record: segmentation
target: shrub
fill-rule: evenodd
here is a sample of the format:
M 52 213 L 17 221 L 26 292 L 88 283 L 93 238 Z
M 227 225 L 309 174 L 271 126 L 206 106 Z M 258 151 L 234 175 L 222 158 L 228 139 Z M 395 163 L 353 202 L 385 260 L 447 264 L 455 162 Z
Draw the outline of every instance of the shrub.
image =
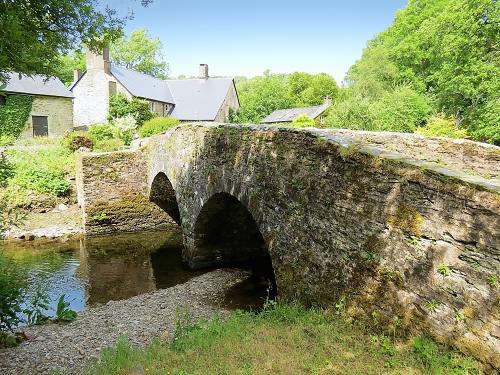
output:
M 124 94 L 118 94 L 110 97 L 109 108 L 109 113 L 108 120 L 112 121 L 111 120 L 124 117 L 131 115 L 136 121 L 137 125 L 142 125 L 146 121 L 156 116 L 157 115 L 150 111 L 150 105 L 148 101 L 137 99 L 139 98 L 134 98 L 130 101 Z
M 1 146 L 5 146 L 12 145 L 13 144 L 16 138 L 12 135 L 2 134 L 0 134 L 0 148 Z
M 442 114 L 439 114 L 430 118 L 425 126 L 417 128 L 416 131 L 418 133 L 427 136 L 435 136 L 453 138 L 463 138 L 467 136 L 467 129 L 459 129 L 456 123 L 452 117 L 446 117 Z
M 302 114 L 295 118 L 292 122 L 292 126 L 297 127 L 309 127 L 314 126 L 316 125 L 315 120 L 304 114 Z
M 371 104 L 370 110 L 373 120 L 374 129 L 386 131 L 413 132 L 417 127 L 425 122 L 431 109 L 426 98 L 407 86 L 400 86 L 386 93 L 378 100 Z
M 119 138 L 123 141 L 125 145 L 130 145 L 133 138 L 134 132 L 137 127 L 137 122 L 134 117 L 130 114 L 126 115 L 127 116 L 117 118 L 112 121 L 113 126 L 115 126 L 117 130 Z
M 70 191 L 70 183 L 66 180 L 63 172 L 52 171 L 41 169 L 38 166 L 34 165 L 33 166 L 24 168 L 20 170 L 18 170 L 13 180 L 16 184 L 24 188 L 50 194 L 57 196 L 66 196 Z
M 168 116 L 164 117 L 159 117 L 153 118 L 145 122 L 139 129 L 139 133 L 140 137 L 148 137 L 153 135 L 162 133 L 167 130 L 179 124 L 180 121 L 171 117 Z
M 96 152 L 110 152 L 119 150 L 124 146 L 124 142 L 122 139 L 118 138 L 114 138 L 112 139 L 106 139 L 98 141 L 95 142 L 94 149 L 92 149 Z
M 354 129 L 375 130 L 373 124 L 373 119 L 370 110 L 370 101 L 366 98 L 356 95 L 349 95 L 348 97 L 334 105 L 331 109 L 325 120 L 325 126 L 335 128 Z
M 88 136 L 92 138 L 95 141 L 99 141 L 111 139 L 115 138 L 117 136 L 116 131 L 111 125 L 107 124 L 95 124 L 90 126 L 88 132 L 87 131 Z
M 74 152 L 78 150 L 83 147 L 83 148 L 87 148 L 92 151 L 93 147 L 93 142 L 91 138 L 84 132 L 69 132 L 64 138 L 63 143 L 70 151 Z

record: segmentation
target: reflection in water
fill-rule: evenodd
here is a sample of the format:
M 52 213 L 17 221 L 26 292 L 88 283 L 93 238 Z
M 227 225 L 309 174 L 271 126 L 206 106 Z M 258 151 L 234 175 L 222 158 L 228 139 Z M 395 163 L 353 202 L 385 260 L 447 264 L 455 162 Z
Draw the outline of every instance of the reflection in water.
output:
M 168 288 L 202 274 L 208 270 L 189 271 L 181 262 L 182 242 L 180 232 L 153 232 L 137 234 L 127 234 L 104 237 L 86 238 L 78 241 L 65 243 L 6 243 L 5 248 L 7 254 L 29 268 L 29 288 L 27 300 L 32 296 L 39 284 L 46 290 L 51 302 L 48 315 L 54 316 L 57 299 L 63 294 L 71 304 L 70 308 L 76 311 L 82 311 L 88 306 L 105 303 L 111 300 L 120 300 L 157 289 Z M 229 308 L 259 308 L 267 296 L 269 283 L 265 280 L 267 269 L 261 264 L 245 265 L 254 270 L 253 277 L 228 291 L 225 303 Z

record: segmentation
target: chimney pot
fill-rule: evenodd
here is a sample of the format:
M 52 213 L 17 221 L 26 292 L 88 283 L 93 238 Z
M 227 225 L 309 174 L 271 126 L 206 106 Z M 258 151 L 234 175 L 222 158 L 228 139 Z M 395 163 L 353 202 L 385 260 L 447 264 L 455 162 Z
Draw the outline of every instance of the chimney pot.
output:
M 200 64 L 199 69 L 199 78 L 202 79 L 207 79 L 209 78 L 208 65 L 206 64 Z

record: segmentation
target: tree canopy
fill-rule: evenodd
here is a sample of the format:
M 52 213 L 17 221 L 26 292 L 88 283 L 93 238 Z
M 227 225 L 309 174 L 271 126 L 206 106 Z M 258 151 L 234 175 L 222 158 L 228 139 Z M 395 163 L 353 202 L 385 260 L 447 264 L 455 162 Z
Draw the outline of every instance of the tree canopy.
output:
M 119 16 L 115 10 L 105 7 L 97 0 L 36 0 L 28 1 L 2 0 L 0 4 L 0 82 L 5 80 L 7 72 L 12 71 L 29 75 L 38 73 L 49 76 L 56 74 L 60 68 L 60 55 L 65 54 L 80 47 L 82 43 L 92 50 L 97 51 L 101 49 L 110 42 L 120 37 L 124 23 L 131 18 L 131 14 Z M 141 5 L 148 5 L 151 0 L 141 0 Z
M 167 78 L 169 68 L 162 51 L 162 44 L 159 38 L 154 38 L 150 37 L 147 30 L 143 28 L 133 31 L 128 38 L 122 37 L 113 42 L 110 47 L 110 55 L 112 60 L 118 64 L 130 69 L 142 72 L 163 79 Z
M 267 70 L 262 76 L 258 76 L 250 79 L 241 79 L 236 80 L 236 84 L 240 101 L 241 107 L 237 114 L 232 116 L 233 121 L 242 123 L 246 122 L 251 123 L 258 123 L 266 116 L 275 110 L 289 108 L 318 105 L 322 103 L 325 96 L 329 96 L 333 98 L 337 96 L 339 89 L 334 79 L 330 76 L 324 73 L 314 75 L 302 72 L 295 72 L 289 75 L 283 74 L 274 74 Z
M 349 94 L 344 97 L 352 103 L 350 107 L 342 106 L 343 111 L 333 110 L 330 121 L 333 126 L 349 127 L 342 119 L 349 118 L 348 112 L 359 112 L 359 108 L 354 108 L 358 102 L 369 102 L 371 116 L 380 117 L 376 109 L 384 109 L 383 99 L 403 86 L 414 91 L 421 99 L 412 101 L 413 105 L 421 106 L 424 100 L 430 105 L 432 110 L 426 117 L 439 113 L 447 118 L 451 116 L 459 127 L 466 130 L 474 139 L 500 144 L 500 54 L 498 42 L 500 35 L 500 6 L 497 0 L 435 0 L 431 1 L 409 0 L 407 7 L 397 13 L 393 24 L 369 42 L 360 60 L 352 66 L 346 77 L 349 85 Z M 407 132 L 415 126 L 406 126 Z M 377 124 L 371 123 L 371 127 L 378 128 Z M 400 123 L 393 126 L 400 129 Z M 412 112 L 421 110 L 413 108 Z M 412 123 L 412 117 L 407 122 Z

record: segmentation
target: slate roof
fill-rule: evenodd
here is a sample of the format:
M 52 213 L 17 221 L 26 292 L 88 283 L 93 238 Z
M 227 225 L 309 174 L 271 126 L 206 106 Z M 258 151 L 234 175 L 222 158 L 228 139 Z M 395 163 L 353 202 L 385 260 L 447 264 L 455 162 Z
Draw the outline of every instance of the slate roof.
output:
M 174 106 L 171 116 L 180 120 L 189 121 L 210 121 L 214 120 L 225 99 L 230 88 L 234 84 L 232 78 L 184 79 L 186 80 L 164 80 L 153 77 L 149 75 L 115 65 L 111 63 L 111 72 L 116 79 L 134 96 L 147 99 L 174 104 Z
M 166 80 L 167 84 L 174 99 L 175 106 L 171 114 L 171 116 L 180 120 L 201 121 L 207 120 L 211 121 L 215 119 L 232 84 L 234 84 L 232 78 L 209 78 L 207 79 Z
M 159 79 L 146 74 L 111 64 L 111 72 L 114 77 L 134 96 L 141 98 L 149 99 L 167 103 L 174 103 L 170 90 L 165 80 Z
M 261 123 L 272 123 L 287 122 L 291 122 L 300 115 L 306 115 L 312 119 L 314 119 L 323 113 L 329 106 L 329 104 L 321 104 L 323 105 L 309 107 L 297 108 L 284 109 L 275 111 L 270 114 L 261 121 Z
M 73 98 L 73 94 L 64 85 L 58 78 L 53 77 L 46 81 L 45 82 L 46 77 L 41 75 L 34 75 L 31 77 L 24 75 L 20 78 L 18 73 L 10 72 L 8 75 L 7 83 L 3 85 L 0 85 L 0 91 L 7 92 L 25 94 L 48 96 L 64 97 Z

